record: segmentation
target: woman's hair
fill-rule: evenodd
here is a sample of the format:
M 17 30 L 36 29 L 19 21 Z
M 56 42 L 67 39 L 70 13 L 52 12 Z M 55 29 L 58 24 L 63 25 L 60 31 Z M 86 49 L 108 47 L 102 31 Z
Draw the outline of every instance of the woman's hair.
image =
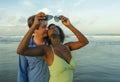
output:
M 51 24 L 47 27 L 50 28 L 52 26 L 56 26 L 58 29 L 60 33 L 59 36 L 60 36 L 60 40 L 63 44 L 65 37 L 65 35 L 62 29 L 58 26 L 54 24 Z

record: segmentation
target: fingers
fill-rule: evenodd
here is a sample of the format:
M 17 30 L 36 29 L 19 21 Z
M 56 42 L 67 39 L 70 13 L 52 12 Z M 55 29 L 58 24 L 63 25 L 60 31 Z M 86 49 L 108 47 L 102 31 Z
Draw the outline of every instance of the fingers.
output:
M 68 20 L 68 18 L 62 15 L 60 15 L 59 18 L 60 18 L 62 22 L 64 22 Z
M 45 20 L 46 18 L 46 14 L 42 12 L 41 12 L 36 15 L 36 16 L 38 20 Z
M 46 20 L 46 16 L 37 16 L 38 20 Z
M 44 24 L 47 25 L 46 21 L 47 23 L 46 18 L 46 14 L 42 12 L 39 13 L 35 15 L 35 20 L 38 25 L 42 24 L 40 25 Z

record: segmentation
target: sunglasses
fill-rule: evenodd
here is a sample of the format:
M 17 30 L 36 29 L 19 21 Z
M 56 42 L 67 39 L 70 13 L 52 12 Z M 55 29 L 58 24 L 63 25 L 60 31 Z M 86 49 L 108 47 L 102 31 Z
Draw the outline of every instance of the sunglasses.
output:
M 53 17 L 52 15 L 46 15 L 46 20 L 48 20 L 48 21 L 52 19 Z M 54 21 L 57 22 L 61 21 L 59 20 L 61 19 L 57 16 L 54 16 Z

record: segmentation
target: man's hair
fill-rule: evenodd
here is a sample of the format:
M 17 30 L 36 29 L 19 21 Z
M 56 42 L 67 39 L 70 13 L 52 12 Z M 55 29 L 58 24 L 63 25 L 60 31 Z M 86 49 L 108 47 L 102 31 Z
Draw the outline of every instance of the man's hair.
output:
M 62 29 L 58 26 L 54 24 L 51 24 L 47 27 L 49 28 L 54 25 L 57 27 L 60 33 L 59 37 L 60 35 L 60 40 L 63 44 L 65 37 L 65 35 Z
M 27 21 L 29 28 L 31 27 L 34 21 L 35 15 L 31 16 L 30 16 Z

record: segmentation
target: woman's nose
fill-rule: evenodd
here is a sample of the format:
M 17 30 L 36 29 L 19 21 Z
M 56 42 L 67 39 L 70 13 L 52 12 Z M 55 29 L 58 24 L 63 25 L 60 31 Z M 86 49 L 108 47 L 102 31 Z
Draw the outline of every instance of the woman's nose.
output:
M 48 27 L 47 27 L 44 29 L 48 31 Z

